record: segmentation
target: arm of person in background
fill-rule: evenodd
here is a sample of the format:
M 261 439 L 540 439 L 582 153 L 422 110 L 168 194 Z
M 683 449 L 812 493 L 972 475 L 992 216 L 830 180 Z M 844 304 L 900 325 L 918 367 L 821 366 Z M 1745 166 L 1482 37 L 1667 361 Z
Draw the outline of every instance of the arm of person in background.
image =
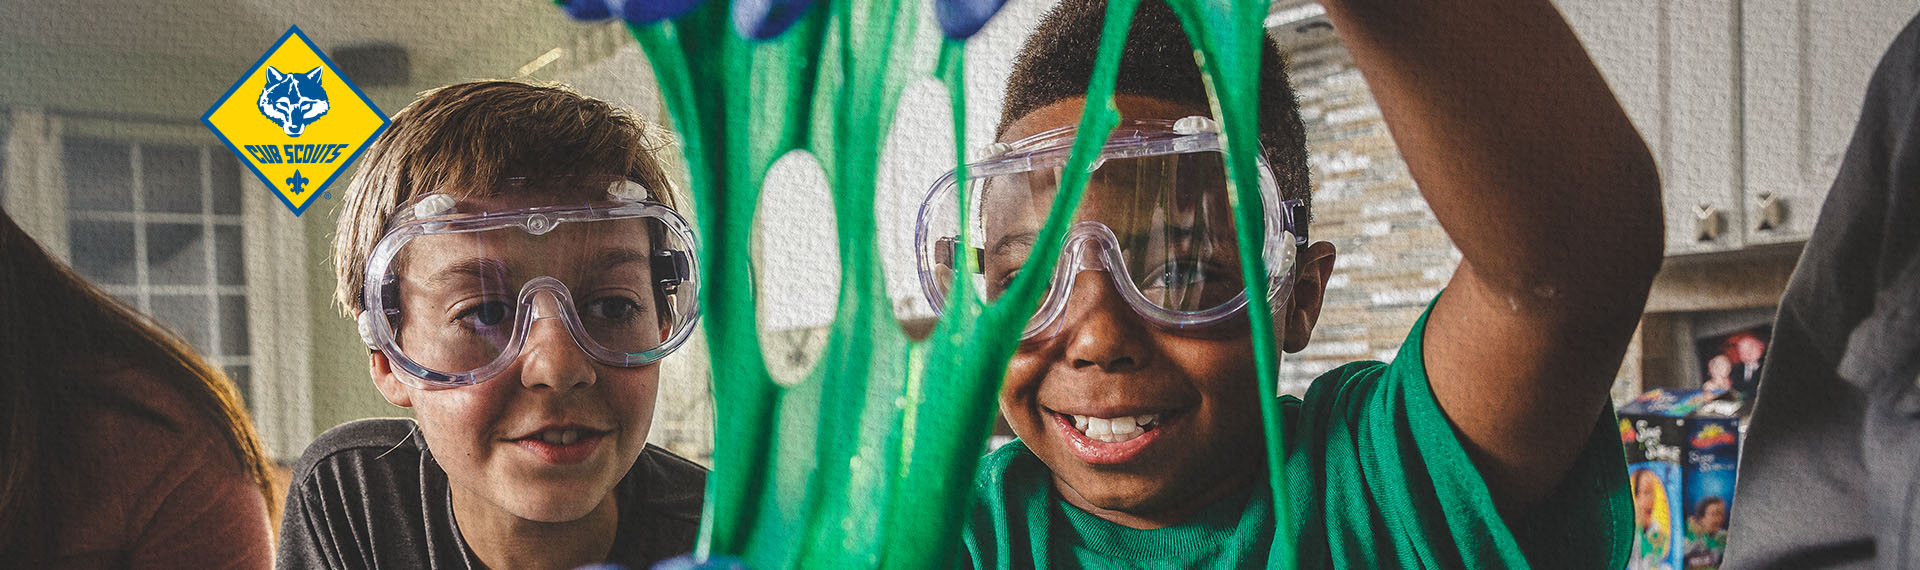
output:
M 1912 465 L 1915 455 L 1916 374 L 1920 374 L 1920 313 L 1913 308 L 1920 294 L 1920 186 L 1920 17 L 1913 17 L 1882 57 L 1866 90 L 1859 121 L 1781 302 L 1737 473 L 1738 517 L 1731 518 L 1725 568 L 1850 568 L 1875 563 L 1888 567 L 1920 559 L 1920 525 L 1913 524 Z
M 1415 182 L 1464 258 L 1432 311 L 1425 335 L 1425 365 L 1435 395 L 1485 479 L 1503 516 L 1510 520 L 1540 501 L 1565 475 L 1594 429 L 1662 258 L 1663 225 L 1658 176 L 1651 155 L 1566 22 L 1547 0 L 1432 0 L 1428 1 L 1326 0 L 1327 11 L 1369 83 Z
M 166 494 L 129 553 L 127 568 L 139 569 L 186 568 L 217 570 L 266 569 L 272 566 L 272 540 L 268 507 L 259 487 L 219 441 L 180 458 L 178 471 L 168 479 L 176 484 L 169 490 L 155 490 Z

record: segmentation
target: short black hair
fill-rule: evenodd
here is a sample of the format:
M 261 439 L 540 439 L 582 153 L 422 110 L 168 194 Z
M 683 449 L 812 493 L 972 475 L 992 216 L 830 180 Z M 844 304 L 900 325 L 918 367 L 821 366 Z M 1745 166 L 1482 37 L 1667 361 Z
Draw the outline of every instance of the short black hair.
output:
M 1107 9 L 1106 0 L 1063 0 L 1047 13 L 1020 51 L 1006 89 L 1005 102 L 995 136 L 1003 136 L 1010 124 L 1034 111 L 1065 99 L 1085 96 L 1095 65 Z M 1177 17 L 1162 0 L 1142 0 L 1135 13 L 1120 62 L 1114 93 L 1152 98 L 1202 109 L 1211 109 L 1191 43 Z M 1270 37 L 1264 38 L 1260 70 L 1258 130 L 1264 153 L 1285 199 L 1310 200 L 1310 184 L 1304 130 L 1279 47 Z

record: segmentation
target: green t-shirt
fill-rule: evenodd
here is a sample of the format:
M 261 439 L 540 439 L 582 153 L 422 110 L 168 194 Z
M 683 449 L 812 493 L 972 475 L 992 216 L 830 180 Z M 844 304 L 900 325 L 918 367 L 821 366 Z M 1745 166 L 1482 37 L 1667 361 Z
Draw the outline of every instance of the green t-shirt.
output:
M 1499 516 L 1484 482 L 1434 398 L 1424 369 L 1421 342 L 1427 318 L 1421 317 L 1392 363 L 1356 362 L 1332 370 L 1314 381 L 1304 400 L 1285 396 L 1282 407 L 1292 529 L 1276 538 L 1271 491 L 1262 484 L 1212 505 L 1182 524 L 1155 530 L 1137 530 L 1115 525 L 1067 505 L 1054 490 L 1047 467 L 1018 440 L 986 456 L 978 474 L 965 542 L 973 568 L 997 570 L 1063 568 L 1265 568 L 1272 540 L 1293 540 L 1302 570 L 1379 568 L 1564 569 L 1618 569 L 1625 565 L 1630 544 L 1632 514 L 1624 458 L 1611 408 L 1607 408 L 1568 475 L 1540 506 L 1511 524 Z

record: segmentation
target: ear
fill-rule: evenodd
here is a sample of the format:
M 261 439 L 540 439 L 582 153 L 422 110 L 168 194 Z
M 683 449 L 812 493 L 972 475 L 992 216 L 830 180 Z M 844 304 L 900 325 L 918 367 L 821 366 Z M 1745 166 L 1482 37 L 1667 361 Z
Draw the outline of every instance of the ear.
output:
M 317 67 L 304 74 L 307 79 L 317 84 L 320 82 L 322 75 L 322 68 Z
M 275 82 L 279 82 L 283 80 L 286 75 L 275 68 L 271 66 L 267 68 L 267 79 L 270 83 Z
M 1290 301 L 1286 306 L 1284 352 L 1299 352 L 1308 345 L 1325 297 L 1325 289 L 1335 264 L 1336 253 L 1333 244 L 1324 241 L 1311 244 L 1301 254 L 1298 262 L 1299 270 L 1292 287 Z
M 390 360 L 384 352 L 369 347 L 369 371 L 376 387 L 389 402 L 399 407 L 412 407 L 412 389 L 400 380 L 393 368 Z M 361 313 L 355 312 L 356 322 L 360 322 L 358 318 Z
M 400 407 L 412 407 L 412 388 L 400 381 L 396 372 L 392 369 L 390 361 L 384 353 L 379 351 L 371 351 L 370 356 L 370 373 L 376 387 L 389 402 Z

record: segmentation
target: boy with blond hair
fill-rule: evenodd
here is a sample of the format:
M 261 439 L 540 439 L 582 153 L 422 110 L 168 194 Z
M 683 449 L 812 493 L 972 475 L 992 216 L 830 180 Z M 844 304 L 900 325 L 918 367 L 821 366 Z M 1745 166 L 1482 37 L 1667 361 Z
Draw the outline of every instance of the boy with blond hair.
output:
M 369 419 L 342 425 L 318 437 L 295 467 L 281 534 L 280 568 L 569 568 L 604 561 L 640 568 L 694 548 L 706 469 L 646 443 L 659 382 L 656 362 L 683 342 L 697 316 L 693 240 L 685 222 L 673 209 L 668 180 L 653 156 L 645 121 L 560 87 L 491 80 L 433 90 L 399 113 L 370 149 L 346 196 L 334 247 L 339 303 L 359 324 L 375 386 L 389 402 L 413 410 L 414 419 Z

